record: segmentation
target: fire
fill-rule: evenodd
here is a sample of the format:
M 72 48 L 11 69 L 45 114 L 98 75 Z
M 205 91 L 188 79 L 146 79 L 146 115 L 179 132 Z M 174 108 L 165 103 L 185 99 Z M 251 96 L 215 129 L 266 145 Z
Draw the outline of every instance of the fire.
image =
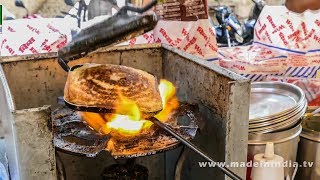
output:
M 104 118 L 102 114 L 87 112 L 79 112 L 81 116 L 88 124 L 91 127 L 98 132 L 99 132 L 103 134 L 108 134 L 110 131 L 107 129 L 102 127 L 107 123 Z
M 95 130 L 103 134 L 108 134 L 113 131 L 115 131 L 120 134 L 128 136 L 133 136 L 138 134 L 142 131 L 151 127 L 153 123 L 147 120 L 144 120 L 137 104 L 134 102 L 121 95 L 120 94 L 119 103 L 115 108 L 115 113 L 111 114 L 102 114 L 86 112 L 81 112 L 82 117 L 88 124 L 91 127 Z M 178 108 L 179 104 L 177 97 L 175 96 L 176 90 L 173 84 L 165 79 L 160 80 L 159 88 L 161 99 L 162 97 L 163 110 L 156 115 L 155 117 L 161 121 L 165 122 L 170 116 L 172 111 L 177 108 Z
M 141 116 L 141 113 L 136 103 L 120 95 L 120 99 L 118 100 L 122 103 L 119 103 L 114 114 L 113 114 L 109 117 L 110 121 L 106 123 L 106 128 L 111 130 L 115 130 L 119 132 L 121 134 L 132 135 L 137 134 L 142 130 L 148 128 L 152 125 L 152 122 L 151 122 L 147 120 L 143 120 Z
M 163 110 L 156 115 L 155 117 L 159 120 L 163 122 L 165 122 L 169 117 L 171 113 L 174 109 L 178 108 L 179 104 L 179 102 L 176 96 L 175 97 L 176 91 L 176 90 L 173 84 L 169 81 L 162 79 L 160 81 L 159 88 L 161 99 L 162 97 Z

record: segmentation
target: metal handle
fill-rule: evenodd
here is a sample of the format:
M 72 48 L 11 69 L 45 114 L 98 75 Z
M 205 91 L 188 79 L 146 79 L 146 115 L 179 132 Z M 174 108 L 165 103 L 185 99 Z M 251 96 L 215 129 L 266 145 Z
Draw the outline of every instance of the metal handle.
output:
M 58 56 L 58 62 L 61 67 L 67 72 L 69 72 L 70 68 L 67 63 L 68 63 L 68 61 L 64 59 L 63 58 Z
M 71 60 L 76 59 L 83 57 L 87 54 L 101 47 L 107 47 L 119 43 L 123 41 L 129 40 L 153 29 L 157 23 L 158 18 L 153 14 L 149 15 L 137 16 L 129 16 L 126 11 L 131 11 L 135 12 L 142 13 L 148 10 L 158 2 L 154 0 L 143 8 L 138 8 L 130 6 L 125 6 L 119 10 L 117 14 L 99 23 L 93 25 L 87 28 L 83 29 L 76 35 L 72 41 L 58 51 L 58 61 L 60 65 L 67 73 L 70 69 L 67 63 Z
M 163 123 L 157 119 L 153 117 L 149 119 L 151 121 L 169 133 L 185 145 L 200 155 L 207 160 L 214 163 L 216 162 L 208 155 L 200 149 L 195 145 L 180 135 L 175 132 L 171 127 Z M 233 180 L 242 180 L 242 178 L 237 175 L 227 168 L 222 166 L 220 166 L 218 165 L 217 167 Z

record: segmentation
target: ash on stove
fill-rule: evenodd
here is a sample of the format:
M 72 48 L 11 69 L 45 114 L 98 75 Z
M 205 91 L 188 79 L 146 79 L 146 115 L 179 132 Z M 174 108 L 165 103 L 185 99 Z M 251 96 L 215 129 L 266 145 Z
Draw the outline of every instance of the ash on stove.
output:
M 77 111 L 74 111 L 64 106 L 55 110 L 52 114 L 54 138 L 54 143 L 56 147 L 64 151 L 92 157 L 96 156 L 100 151 L 105 150 L 109 151 L 114 158 L 131 158 L 155 154 L 161 152 L 175 148 L 181 143 L 178 140 L 170 135 L 165 131 L 154 125 L 150 129 L 150 133 L 141 137 L 138 136 L 130 141 L 123 141 L 108 135 L 104 135 L 97 132 L 90 127 L 88 125 L 82 118 Z M 167 121 L 166 124 L 173 128 L 180 135 L 187 139 L 191 139 L 196 135 L 197 127 L 197 117 L 199 117 L 198 106 L 184 103 L 180 105 L 178 109 L 175 110 Z

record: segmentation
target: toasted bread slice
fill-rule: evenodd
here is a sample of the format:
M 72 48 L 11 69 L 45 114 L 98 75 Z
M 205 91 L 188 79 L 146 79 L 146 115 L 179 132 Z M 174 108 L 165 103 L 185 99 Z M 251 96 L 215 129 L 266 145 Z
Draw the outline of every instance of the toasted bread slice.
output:
M 158 112 L 162 110 L 162 102 L 158 87 L 158 83 L 156 77 L 144 71 L 124 66 L 107 64 L 106 65 L 96 64 L 86 64 L 81 67 L 69 72 L 64 92 L 64 99 L 70 103 L 80 106 L 91 106 L 110 109 L 114 109 L 120 105 L 121 105 L 121 97 L 124 97 L 136 103 L 139 109 L 142 113 L 155 115 Z

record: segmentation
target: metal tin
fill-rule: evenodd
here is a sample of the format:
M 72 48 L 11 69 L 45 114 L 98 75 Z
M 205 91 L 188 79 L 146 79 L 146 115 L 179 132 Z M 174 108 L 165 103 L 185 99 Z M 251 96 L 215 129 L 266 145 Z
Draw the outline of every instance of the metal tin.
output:
M 252 83 L 250 103 L 250 111 L 249 128 L 249 132 L 259 134 L 264 133 L 275 132 L 283 130 L 289 129 L 294 126 L 300 121 L 302 116 L 303 116 L 307 106 L 307 103 L 304 92 L 298 87 L 294 85 L 286 83 L 280 82 L 256 82 Z
M 254 127 L 249 127 L 249 132 L 252 133 L 263 133 L 274 132 L 288 129 L 295 125 L 300 121 L 304 114 L 305 110 L 307 106 L 305 106 L 307 105 L 303 106 L 298 114 L 294 115 L 291 117 L 283 117 L 284 121 L 280 122 L 279 122 L 272 124 L 271 123 L 266 125 L 267 126 L 258 127 L 252 128 Z
M 304 111 L 306 110 L 307 105 L 305 104 L 304 106 L 298 107 L 300 108 L 296 110 L 290 114 L 285 115 L 279 118 L 271 119 L 267 121 L 258 123 L 250 123 L 249 127 L 252 128 L 267 126 L 280 123 L 285 121 L 294 117 L 299 118 L 300 118 L 304 115 Z
M 255 154 L 263 153 L 265 149 L 265 146 L 267 142 L 273 142 L 274 144 L 275 154 L 282 156 L 284 159 L 286 161 L 293 163 L 296 161 L 297 149 L 298 149 L 299 135 L 301 132 L 302 128 L 300 124 L 299 124 L 294 127 L 285 131 L 271 133 L 263 134 L 257 134 L 249 133 L 248 142 L 248 160 L 251 160 Z M 294 167 L 286 167 L 285 170 L 285 175 L 289 175 L 291 177 L 293 173 L 294 169 Z
M 297 158 L 299 164 L 302 165 L 306 162 L 309 163 L 313 163 L 313 167 L 299 167 L 299 168 L 296 179 L 301 180 L 305 179 L 316 180 L 320 179 L 320 166 L 319 162 L 320 156 L 319 152 L 320 150 L 320 118 L 319 114 L 314 115 L 316 116 L 307 117 L 303 120 L 302 125 L 303 129 L 301 134 L 300 135 L 301 139 L 299 143 Z
M 292 110 L 296 109 L 303 104 L 305 100 L 305 96 L 303 91 L 298 87 L 294 85 L 286 83 L 280 82 L 256 82 L 252 83 L 250 104 L 250 112 L 249 116 L 250 122 L 260 122 L 271 118 L 280 117 L 287 113 L 291 112 Z
M 310 117 L 305 119 L 302 123 L 303 130 L 301 134 L 301 137 L 317 142 L 320 142 L 320 117 L 318 116 L 313 116 L 315 117 Z

